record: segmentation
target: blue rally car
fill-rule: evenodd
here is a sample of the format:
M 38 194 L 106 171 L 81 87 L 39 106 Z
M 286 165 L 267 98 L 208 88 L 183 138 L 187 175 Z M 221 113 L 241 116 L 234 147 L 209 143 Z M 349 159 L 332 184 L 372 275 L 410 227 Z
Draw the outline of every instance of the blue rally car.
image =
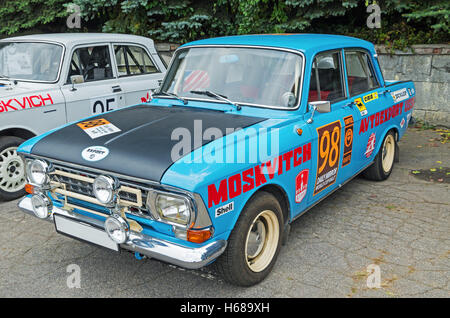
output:
M 18 203 L 21 210 L 55 223 L 56 232 L 116 251 L 133 251 L 138 259 L 145 256 L 192 269 L 199 268 L 214 262 L 219 273 L 229 282 L 243 286 L 255 285 L 268 275 L 289 232 L 290 223 L 361 172 L 369 179 L 379 181 L 388 178 L 398 157 L 397 143 L 407 128 L 414 102 L 415 90 L 412 82 L 388 82 L 384 80 L 373 44 L 365 41 L 343 36 L 308 34 L 235 36 L 201 40 L 181 46 L 176 52 L 161 87 L 150 102 L 107 113 L 70 124 L 27 141 L 17 150 L 27 162 L 28 194 Z

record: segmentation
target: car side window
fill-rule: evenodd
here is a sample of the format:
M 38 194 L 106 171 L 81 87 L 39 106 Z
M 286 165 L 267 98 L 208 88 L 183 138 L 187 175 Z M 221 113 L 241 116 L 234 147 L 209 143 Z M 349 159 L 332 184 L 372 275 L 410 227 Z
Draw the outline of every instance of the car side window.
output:
M 116 61 L 119 77 L 136 75 L 157 73 L 159 71 L 144 48 L 138 46 L 126 45 L 114 45 L 114 49 Z
M 317 55 L 314 59 L 311 74 L 310 88 L 308 100 L 309 102 L 318 101 L 330 101 L 331 103 L 336 102 L 345 98 L 341 63 L 340 52 L 325 52 Z
M 367 53 L 360 51 L 345 51 L 346 64 L 347 76 L 349 90 L 351 97 L 374 89 L 380 86 L 379 85 L 373 70 L 369 55 Z
M 82 75 L 85 82 L 109 79 L 113 79 L 113 74 L 111 64 L 111 60 L 108 46 L 94 46 L 92 47 L 85 47 L 76 49 L 73 54 L 71 60 L 69 73 L 67 81 L 69 84 L 71 81 L 71 76 L 76 75 Z

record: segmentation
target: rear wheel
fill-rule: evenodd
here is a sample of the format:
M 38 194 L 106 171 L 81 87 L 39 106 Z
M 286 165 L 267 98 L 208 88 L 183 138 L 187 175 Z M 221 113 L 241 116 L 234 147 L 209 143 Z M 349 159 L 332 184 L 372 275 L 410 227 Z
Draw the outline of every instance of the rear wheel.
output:
M 381 181 L 387 179 L 391 174 L 396 156 L 397 147 L 396 144 L 395 135 L 393 131 L 389 131 L 384 138 L 383 143 L 379 151 L 374 160 L 374 163 L 363 172 L 363 176 L 370 180 Z
M 265 192 L 260 192 L 254 196 L 244 209 L 230 236 L 227 249 L 224 253 L 217 261 L 216 267 L 224 279 L 230 283 L 242 286 L 251 286 L 260 282 L 270 273 L 276 261 L 281 246 L 283 217 L 281 207 L 278 201 L 272 194 Z
M 24 142 L 24 139 L 18 137 L 8 136 L 0 137 L 0 200 L 5 201 L 12 200 L 20 197 L 25 194 L 24 187 L 26 183 L 25 169 L 25 165 L 22 159 L 17 153 L 17 149 L 20 144 Z

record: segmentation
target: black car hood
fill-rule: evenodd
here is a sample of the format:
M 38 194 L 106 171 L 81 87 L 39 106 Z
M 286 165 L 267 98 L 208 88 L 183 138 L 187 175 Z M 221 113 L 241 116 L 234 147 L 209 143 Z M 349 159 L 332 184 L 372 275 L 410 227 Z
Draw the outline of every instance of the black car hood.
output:
M 214 127 L 221 130 L 223 136 L 227 135 L 227 128 L 243 128 L 253 125 L 266 119 L 262 118 L 235 115 L 213 110 L 178 106 L 164 107 L 143 105 L 139 105 L 104 114 L 88 119 L 90 121 L 102 119 L 116 126 L 121 131 L 93 139 L 76 123 L 62 128 L 50 134 L 36 143 L 32 149 L 32 154 L 79 165 L 159 182 L 165 172 L 173 163 L 171 155 L 172 149 L 181 140 L 172 140 L 172 132 L 177 128 L 187 129 L 194 139 L 194 121 L 201 120 L 202 134 L 206 129 Z M 108 148 L 110 154 L 103 159 L 93 162 L 83 159 L 81 154 L 83 150 L 92 146 L 102 146 Z M 197 146 L 192 142 L 192 151 L 206 144 L 211 140 L 202 140 Z

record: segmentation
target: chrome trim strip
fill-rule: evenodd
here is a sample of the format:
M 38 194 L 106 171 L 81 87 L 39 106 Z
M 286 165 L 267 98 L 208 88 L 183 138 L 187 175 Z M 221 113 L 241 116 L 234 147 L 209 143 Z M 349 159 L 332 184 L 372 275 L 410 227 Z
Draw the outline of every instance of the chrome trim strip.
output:
M 119 247 L 134 252 L 140 253 L 148 257 L 189 269 L 197 269 L 205 266 L 212 262 L 224 252 L 227 246 L 227 241 L 223 240 L 218 240 L 197 248 L 184 246 L 140 233 L 130 231 L 130 235 L 128 241 Z M 46 221 L 53 222 L 53 214 L 60 215 L 70 219 L 75 222 L 79 222 L 98 227 L 104 228 L 104 222 L 99 220 L 75 213 L 70 212 L 57 207 L 53 207 L 53 213 Z M 31 206 L 31 198 L 28 195 L 19 201 L 18 206 L 21 211 L 34 216 Z
M 269 109 L 275 109 L 291 111 L 299 109 L 301 104 L 305 70 L 306 62 L 306 58 L 303 52 L 293 49 L 284 48 L 268 46 L 248 45 L 218 45 L 191 45 L 179 47 L 174 53 L 173 56 L 180 50 L 192 48 L 216 47 L 237 48 L 263 49 L 267 49 L 288 52 L 302 56 L 302 70 L 299 88 L 298 89 L 298 102 L 296 107 L 280 107 L 257 104 L 243 103 L 237 102 L 240 106 L 257 107 Z M 182 97 L 188 100 L 198 101 L 215 102 L 223 104 L 228 104 L 227 102 L 210 99 L 190 98 Z M 172 58 L 169 66 L 162 82 L 159 88 L 163 87 L 170 70 L 175 58 Z M 173 97 L 167 96 L 159 96 L 156 98 L 169 99 L 173 99 Z

